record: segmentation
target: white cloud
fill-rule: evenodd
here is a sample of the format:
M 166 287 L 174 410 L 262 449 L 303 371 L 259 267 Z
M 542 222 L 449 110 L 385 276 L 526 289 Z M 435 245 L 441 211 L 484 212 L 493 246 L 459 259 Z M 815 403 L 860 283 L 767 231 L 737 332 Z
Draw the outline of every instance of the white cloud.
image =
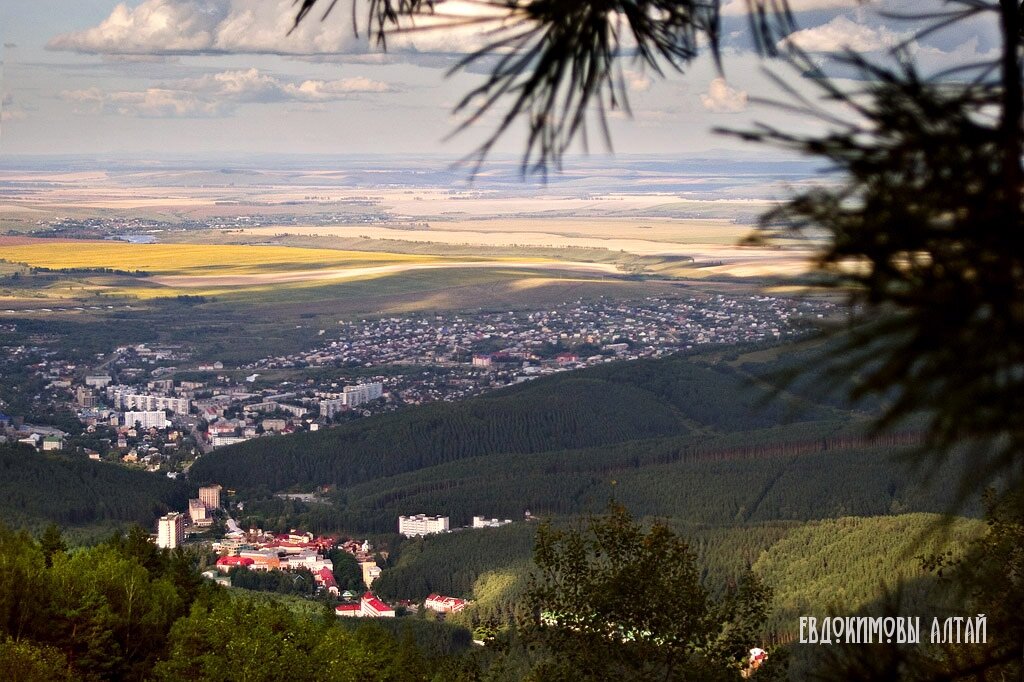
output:
M 915 62 L 926 75 L 954 67 L 958 67 L 968 64 L 975 64 L 999 59 L 1000 53 L 999 48 L 993 47 L 986 51 L 979 49 L 979 40 L 977 36 L 973 36 L 946 52 L 934 46 L 922 45 L 916 42 L 909 44 L 909 51 Z
M 94 27 L 56 36 L 46 45 L 50 49 L 102 55 L 162 55 L 240 53 L 306 56 L 315 55 L 362 54 L 375 51 L 362 26 L 359 37 L 354 33 L 350 18 L 351 0 L 343 0 L 326 21 L 311 15 L 289 36 L 296 10 L 295 0 L 145 0 L 135 8 L 120 3 L 106 19 Z M 489 40 L 477 24 L 430 31 L 419 30 L 392 34 L 387 42 L 389 51 L 457 53 L 475 50 Z M 418 28 L 460 20 L 504 15 L 500 8 L 471 0 L 447 0 L 435 15 L 417 18 L 414 25 Z
M 174 81 L 141 91 L 104 92 L 96 88 L 62 92 L 62 98 L 78 105 L 79 110 L 97 113 L 102 112 L 147 118 L 193 118 L 229 116 L 240 104 L 294 102 L 314 104 L 348 99 L 360 93 L 381 93 L 395 91 L 389 84 L 361 77 L 326 81 L 322 80 L 288 81 L 253 68 L 248 70 L 226 71 L 197 78 Z
M 723 78 L 719 77 L 711 81 L 707 93 L 700 94 L 701 105 L 707 110 L 718 113 L 736 113 L 744 111 L 747 107 L 748 96 L 745 91 L 735 89 L 729 86 Z
M 847 48 L 860 52 L 868 52 L 891 48 L 910 37 L 910 33 L 898 33 L 883 26 L 873 27 L 852 21 L 844 16 L 839 16 L 822 25 L 794 32 L 778 43 L 781 48 L 788 42 L 807 52 L 817 52 L 821 53 L 836 52 Z

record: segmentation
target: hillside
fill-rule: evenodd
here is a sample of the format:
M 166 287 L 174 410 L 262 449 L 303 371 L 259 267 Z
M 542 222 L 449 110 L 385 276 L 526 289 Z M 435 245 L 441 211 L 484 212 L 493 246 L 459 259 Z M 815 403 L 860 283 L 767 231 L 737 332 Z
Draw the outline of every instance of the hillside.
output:
M 904 514 L 895 516 L 845 517 L 800 523 L 757 524 L 727 528 L 678 527 L 695 552 L 705 586 L 713 592 L 721 591 L 727 582 L 749 568 L 774 590 L 773 613 L 765 628 L 772 639 L 791 639 L 800 615 L 823 614 L 830 608 L 843 614 L 876 608 L 881 589 L 902 587 L 905 608 L 917 614 L 940 608 L 936 578 L 922 569 L 920 558 L 947 550 L 958 554 L 969 540 L 985 529 L 982 520 L 958 519 L 949 526 L 945 534 L 928 533 L 939 519 L 931 514 Z M 522 523 L 499 529 L 457 533 L 406 542 L 395 566 L 386 571 L 374 589 L 390 598 L 421 599 L 433 591 L 475 599 L 474 606 L 457 620 L 468 625 L 493 619 L 504 621 L 513 616 L 519 598 L 525 590 L 530 569 L 535 525 Z
M 51 522 L 71 527 L 137 524 L 150 527 L 157 517 L 172 509 L 181 509 L 187 505 L 188 489 L 184 484 L 153 474 L 116 465 L 60 455 L 40 454 L 24 445 L 0 445 L 0 518 L 8 525 L 31 528 L 39 528 Z
M 839 420 L 850 415 L 805 399 L 782 397 L 772 400 L 770 391 L 743 372 L 724 364 L 708 364 L 696 358 L 682 357 L 619 363 L 549 377 L 454 404 L 433 404 L 362 420 L 338 428 L 288 437 L 260 439 L 218 450 L 197 462 L 189 473 L 195 482 L 214 481 L 238 490 L 280 490 L 295 486 L 309 488 L 318 485 L 347 486 L 478 456 L 548 452 L 624 443 L 652 438 L 690 434 L 705 436 L 767 428 L 789 421 Z
M 538 380 L 457 403 L 433 404 L 360 420 L 328 431 L 259 439 L 213 452 L 197 461 L 190 474 L 194 482 L 217 482 L 239 490 L 247 503 L 245 520 L 262 528 L 304 526 L 320 532 L 389 533 L 400 513 L 447 513 L 455 525 L 466 525 L 475 514 L 519 519 L 527 509 L 538 515 L 567 515 L 599 510 L 614 496 L 638 514 L 663 516 L 700 524 L 719 525 L 947 510 L 944 488 L 954 483 L 960 468 L 947 466 L 930 485 L 892 457 L 893 452 L 918 442 L 912 430 L 879 440 L 865 435 L 866 415 L 836 402 L 834 384 L 820 397 L 805 383 L 780 393 L 765 379 L 786 373 L 796 362 L 814 363 L 813 347 L 765 347 L 611 364 Z M 310 489 L 323 484 L 336 489 L 319 504 L 280 500 L 270 494 L 284 489 Z

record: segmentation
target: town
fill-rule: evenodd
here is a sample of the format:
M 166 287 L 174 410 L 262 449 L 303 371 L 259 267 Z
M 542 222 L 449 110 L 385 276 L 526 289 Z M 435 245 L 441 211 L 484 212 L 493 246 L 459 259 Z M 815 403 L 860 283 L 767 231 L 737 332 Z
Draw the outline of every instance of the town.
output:
M 158 518 L 156 532 L 150 539 L 161 549 L 173 550 L 186 545 L 216 554 L 214 567 L 203 572 L 203 577 L 223 587 L 241 587 L 259 590 L 279 586 L 283 577 L 293 594 L 330 601 L 338 617 L 393 618 L 400 613 L 416 612 L 421 605 L 406 601 L 396 607 L 384 602 L 370 590 L 382 572 L 377 557 L 387 558 L 387 551 L 376 552 L 368 540 L 349 539 L 345 540 L 294 530 L 287 533 L 272 533 L 256 528 L 244 530 L 227 514 L 222 485 L 209 485 L 198 488 L 198 497 L 189 500 L 187 512 L 170 512 Z M 491 519 L 475 515 L 471 526 L 461 529 L 451 529 L 449 517 L 417 514 L 398 517 L 398 533 L 408 539 L 456 531 L 500 527 L 514 523 L 511 519 Z M 468 605 L 468 599 L 434 594 L 428 596 L 421 607 L 442 615 L 460 611 Z M 353 563 L 359 567 L 356 576 L 344 577 L 336 561 Z M 224 531 L 216 540 L 205 535 L 218 521 Z M 525 521 L 534 520 L 527 511 Z
M 291 356 L 267 357 L 232 369 L 217 359 L 196 359 L 187 344 L 121 346 L 97 357 L 90 365 L 63 359 L 61 350 L 28 344 L 4 346 L 0 369 L 0 428 L 6 440 L 23 442 L 41 451 L 61 450 L 176 477 L 186 472 L 192 461 L 210 450 L 256 438 L 316 430 L 372 414 L 435 401 L 455 401 L 546 375 L 604 363 L 657 357 L 716 344 L 737 344 L 790 337 L 832 313 L 833 305 L 824 300 L 720 295 L 653 298 L 627 304 L 607 299 L 572 302 L 556 309 L 405 316 L 340 322 L 337 330 L 321 330 L 322 344 Z M 11 322 L 8 332 L 17 332 L 17 322 Z

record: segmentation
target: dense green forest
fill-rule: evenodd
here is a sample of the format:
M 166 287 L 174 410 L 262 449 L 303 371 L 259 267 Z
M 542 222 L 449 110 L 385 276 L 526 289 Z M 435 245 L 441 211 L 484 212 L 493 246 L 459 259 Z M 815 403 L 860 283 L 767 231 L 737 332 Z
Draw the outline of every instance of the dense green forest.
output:
M 947 488 L 955 483 L 962 464 L 957 460 L 927 483 L 910 468 L 893 461 L 892 448 L 837 434 L 837 423 L 805 423 L 788 428 L 788 442 L 775 433 L 764 443 L 765 431 L 697 439 L 691 436 L 633 441 L 613 446 L 541 453 L 473 457 L 351 486 L 327 497 L 331 504 L 306 504 L 265 495 L 249 498 L 243 518 L 257 526 L 283 530 L 298 525 L 325 532 L 341 529 L 358 533 L 394 533 L 397 515 L 420 512 L 448 514 L 453 525 L 466 525 L 477 515 L 521 520 L 526 509 L 536 516 L 561 515 L 598 511 L 614 496 L 637 514 L 663 516 L 700 524 L 721 525 L 778 520 L 808 520 L 850 515 L 880 515 L 914 511 L 943 512 L 949 507 Z M 969 505 L 962 513 L 976 513 L 976 505 Z
M 326 431 L 300 434 L 281 440 L 259 439 L 219 450 L 199 460 L 191 471 L 196 482 L 215 481 L 238 490 L 269 489 L 323 485 L 347 486 L 436 465 L 482 455 L 536 453 L 617 444 L 644 439 L 688 434 L 711 435 L 774 427 L 781 423 L 849 419 L 851 415 L 801 399 L 772 396 L 772 391 L 742 372 L 724 363 L 708 364 L 692 357 L 682 356 L 659 360 L 619 363 L 546 378 L 454 404 L 432 404 L 359 421 Z
M 968 542 L 982 532 L 985 524 L 975 519 L 958 519 L 943 533 L 933 533 L 938 516 L 918 513 L 876 517 L 847 517 L 799 523 L 766 523 L 727 527 L 700 527 L 678 522 L 672 524 L 693 550 L 704 586 L 714 594 L 749 569 L 773 591 L 772 616 L 763 623 L 765 641 L 791 641 L 799 615 L 824 613 L 829 609 L 845 613 L 870 607 L 884 590 L 904 586 L 905 607 L 918 614 L 940 607 L 938 581 L 922 567 L 921 558 L 950 551 L 959 556 Z M 374 586 L 380 594 L 393 599 L 422 599 L 433 591 L 475 600 L 469 610 L 452 619 L 473 628 L 481 623 L 508 622 L 520 611 L 531 568 L 537 524 L 519 523 L 504 528 L 462 532 L 411 540 L 400 547 L 400 556 Z
M 141 527 L 90 548 L 68 551 L 34 541 L 29 535 L 0 527 L 0 563 L 6 568 L 0 576 L 0 662 L 5 678 L 25 682 L 124 680 L 408 680 L 457 679 L 461 670 L 477 668 L 472 658 L 462 656 L 470 640 L 467 630 L 431 622 L 395 623 L 389 628 L 372 623 L 342 623 L 324 606 L 318 615 L 297 612 L 285 603 L 218 587 L 199 577 L 202 555 L 156 549 Z
M 156 518 L 170 510 L 186 508 L 189 491 L 187 485 L 162 476 L 107 463 L 91 461 L 84 457 L 37 452 L 28 445 L 0 445 L 0 517 L 7 523 L 22 527 L 38 529 L 52 522 L 67 526 L 107 527 L 137 523 L 149 528 Z

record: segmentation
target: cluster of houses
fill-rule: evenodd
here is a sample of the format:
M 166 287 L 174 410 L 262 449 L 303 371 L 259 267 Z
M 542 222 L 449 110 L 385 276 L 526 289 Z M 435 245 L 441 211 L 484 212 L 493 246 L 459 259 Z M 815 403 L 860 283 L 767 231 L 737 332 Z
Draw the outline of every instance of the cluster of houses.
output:
M 350 540 L 338 543 L 335 539 L 295 531 L 279 534 L 267 533 L 259 529 L 243 531 L 230 519 L 226 538 L 213 544 L 213 549 L 221 555 L 216 564 L 216 569 L 224 575 L 237 567 L 252 570 L 309 570 L 320 588 L 335 597 L 343 597 L 333 573 L 334 564 L 325 554 L 336 547 L 354 556 L 360 567 L 364 584 L 370 586 L 380 576 L 381 570 L 372 554 L 372 548 L 368 541 Z

